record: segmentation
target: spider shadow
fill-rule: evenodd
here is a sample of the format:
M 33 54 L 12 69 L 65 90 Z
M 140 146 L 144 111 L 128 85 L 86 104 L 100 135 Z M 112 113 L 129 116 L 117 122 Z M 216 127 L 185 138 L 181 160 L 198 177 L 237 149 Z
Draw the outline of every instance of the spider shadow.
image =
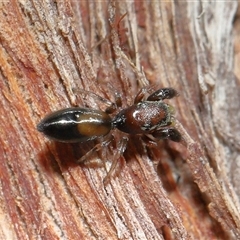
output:
M 131 169 L 131 165 L 134 164 L 134 160 L 136 159 L 136 154 L 141 156 L 146 155 L 145 142 L 141 135 L 116 134 L 107 146 L 103 146 L 99 151 L 95 151 L 87 156 L 85 163 L 79 163 L 78 160 L 83 157 L 101 141 L 101 140 L 85 142 L 81 143 L 71 143 L 51 142 L 47 142 L 46 146 L 43 151 L 38 154 L 38 159 L 42 167 L 49 173 L 57 173 L 61 175 L 63 171 L 64 172 L 77 167 L 86 168 L 103 168 L 106 161 L 111 164 L 112 164 L 114 160 L 121 161 L 117 167 L 117 172 L 116 176 L 120 176 L 125 164 Z M 117 153 L 120 140 L 124 136 L 128 138 L 125 151 L 120 155 Z M 98 163 L 90 161 L 98 158 Z M 102 163 L 100 166 L 99 162 Z M 124 160 L 119 158 L 124 158 Z
M 45 170 L 46 172 L 51 173 L 57 173 L 61 174 L 61 173 L 66 171 L 70 168 L 83 167 L 91 167 L 95 168 L 101 166 L 94 165 L 94 164 L 87 166 L 83 163 L 78 163 L 77 161 L 95 146 L 96 143 L 93 141 L 94 142 L 76 143 L 68 143 L 54 142 L 50 142 L 46 145 L 45 149 L 38 154 L 38 160 L 40 164 Z M 91 158 L 95 158 L 98 154 L 98 152 L 93 152 L 92 156 L 89 157 Z

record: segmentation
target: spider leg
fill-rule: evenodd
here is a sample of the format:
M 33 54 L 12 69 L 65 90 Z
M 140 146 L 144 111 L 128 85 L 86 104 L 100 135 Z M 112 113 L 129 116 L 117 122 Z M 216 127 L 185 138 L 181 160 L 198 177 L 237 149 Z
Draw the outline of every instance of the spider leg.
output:
M 110 136 L 108 137 L 104 140 L 105 141 L 100 142 L 97 144 L 84 155 L 79 159 L 78 158 L 77 163 L 81 163 L 86 164 L 89 159 L 90 156 L 96 152 L 97 152 L 108 146 L 111 141 L 112 141 L 112 137 Z M 98 162 L 97 160 L 96 163 Z M 99 162 L 101 162 L 100 160 Z
M 122 155 L 123 155 L 124 151 L 125 152 L 128 140 L 128 138 L 127 137 L 123 137 L 119 143 L 117 150 L 117 153 L 115 155 L 110 169 L 103 181 L 104 185 L 107 185 L 109 183 L 110 179 L 115 177 L 118 176 L 121 170 L 125 163 L 125 161 Z

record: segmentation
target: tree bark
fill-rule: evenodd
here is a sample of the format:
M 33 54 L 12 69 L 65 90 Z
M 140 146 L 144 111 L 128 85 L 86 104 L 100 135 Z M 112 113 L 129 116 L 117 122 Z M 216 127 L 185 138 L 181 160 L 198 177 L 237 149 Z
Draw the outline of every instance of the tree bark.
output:
M 0 188 L 0 239 L 142 239 L 240 239 L 239 203 L 240 189 L 239 181 L 240 141 L 240 103 L 239 12 L 236 1 L 215 2 L 195 1 L 108 1 L 15 1 L 2 2 L 0 6 L 0 87 L 1 91 L 0 124 Z M 36 130 L 36 125 L 47 113 L 63 108 L 74 106 L 83 106 L 104 110 L 107 106 L 94 93 L 114 103 L 116 92 L 122 96 L 122 108 L 130 106 L 139 90 L 149 85 L 154 89 L 171 86 L 179 92 L 179 97 L 166 101 L 174 107 L 176 119 L 175 127 L 181 132 L 185 144 L 164 140 L 149 144 L 140 136 L 128 135 L 129 141 L 123 156 L 126 162 L 117 176 L 110 179 L 108 184 L 104 185 L 103 180 L 106 176 L 117 153 L 119 141 L 127 135 L 115 129 L 111 133 L 113 140 L 109 146 L 89 156 L 92 160 L 101 159 L 105 167 L 76 164 L 77 160 L 100 141 L 75 144 L 58 143 L 47 139 Z

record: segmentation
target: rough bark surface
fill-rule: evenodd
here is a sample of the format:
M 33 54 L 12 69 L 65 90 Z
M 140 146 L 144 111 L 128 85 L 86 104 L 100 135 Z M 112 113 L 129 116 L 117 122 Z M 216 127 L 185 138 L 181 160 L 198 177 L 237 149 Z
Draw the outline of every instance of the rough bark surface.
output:
M 198 1 L 63 1 L 13 0 L 0 2 L 0 119 L 0 239 L 79 239 L 240 239 L 240 207 L 239 203 L 240 183 L 240 57 L 240 14 L 237 10 L 237 1 L 214 2 Z M 123 108 L 131 105 L 137 92 L 149 84 L 156 88 L 171 86 L 179 91 L 180 97 L 167 101 L 176 108 L 176 126 L 186 141 L 185 145 L 168 141 L 161 141 L 151 145 L 147 144 L 141 136 L 130 136 L 124 156 L 126 163 L 118 176 L 104 186 L 103 181 L 117 152 L 118 143 L 125 134 L 115 130 L 111 133 L 115 139 L 110 145 L 91 157 L 102 159 L 105 167 L 81 166 L 75 162 L 97 143 L 71 144 L 56 143 L 47 139 L 36 130 L 36 124 L 49 112 L 63 108 L 80 105 L 105 110 L 105 104 L 86 90 L 95 93 L 113 102 L 116 91 L 122 96 Z

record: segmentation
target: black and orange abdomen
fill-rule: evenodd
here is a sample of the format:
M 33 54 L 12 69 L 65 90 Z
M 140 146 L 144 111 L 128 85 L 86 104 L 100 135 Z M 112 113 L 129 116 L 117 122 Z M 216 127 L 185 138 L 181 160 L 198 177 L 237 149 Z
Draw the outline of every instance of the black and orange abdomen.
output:
M 112 127 L 111 119 L 109 115 L 103 111 L 85 108 L 66 108 L 52 113 L 46 116 L 37 126 L 38 131 L 42 132 L 48 137 L 57 141 L 64 142 L 83 142 L 95 139 L 107 135 L 111 131 Z

